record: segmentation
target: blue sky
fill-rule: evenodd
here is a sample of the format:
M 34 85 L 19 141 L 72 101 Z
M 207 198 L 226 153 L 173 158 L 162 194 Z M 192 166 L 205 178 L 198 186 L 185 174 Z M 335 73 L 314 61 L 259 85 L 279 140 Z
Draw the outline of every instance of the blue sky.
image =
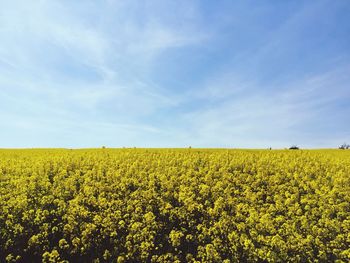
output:
M 350 5 L 349 0 L 325 1 L 169 1 L 165 0 L 131 1 L 53 1 L 20 1 L 10 0 L 0 2 L 0 147 L 114 147 L 132 146 L 141 147 L 240 147 L 248 148 L 287 147 L 294 144 L 304 147 L 336 147 L 345 142 L 350 143 Z

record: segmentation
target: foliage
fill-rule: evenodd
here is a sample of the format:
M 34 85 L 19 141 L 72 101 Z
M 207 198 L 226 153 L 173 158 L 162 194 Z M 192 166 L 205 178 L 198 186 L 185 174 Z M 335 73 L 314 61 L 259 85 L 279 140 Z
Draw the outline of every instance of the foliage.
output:
M 317 262 L 350 262 L 350 152 L 335 150 L 314 151 L 218 150 L 176 149 L 103 149 L 91 150 L 0 150 L 0 262 Z
M 339 149 L 350 149 L 350 145 L 345 143 L 343 143 L 340 147 L 339 145 Z
M 292 146 L 288 149 L 293 150 L 299 150 L 299 147 L 295 145 Z

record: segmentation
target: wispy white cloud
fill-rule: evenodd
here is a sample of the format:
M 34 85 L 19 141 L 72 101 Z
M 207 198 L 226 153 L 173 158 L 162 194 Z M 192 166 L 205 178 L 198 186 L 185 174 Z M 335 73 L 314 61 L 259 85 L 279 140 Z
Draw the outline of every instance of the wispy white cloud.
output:
M 114 115 L 125 115 L 122 121 L 151 113 L 160 108 L 173 104 L 174 100 L 168 97 L 167 92 L 147 79 L 145 73 L 151 65 L 158 54 L 173 48 L 180 48 L 185 46 L 197 44 L 203 38 L 191 30 L 183 30 L 172 24 L 152 18 L 144 18 L 140 23 L 132 12 L 136 5 L 130 1 L 130 5 L 111 2 L 109 10 L 105 9 L 103 13 L 88 10 L 82 13 L 69 4 L 58 1 L 40 1 L 33 3 L 12 1 L 6 4 L 1 12 L 1 22 L 0 37 L 3 41 L 0 45 L 0 58 L 6 69 L 5 74 L 0 77 L 0 84 L 5 87 L 2 92 L 7 99 L 12 101 L 14 106 L 12 110 L 17 106 L 30 109 L 29 111 L 41 111 L 44 117 L 47 113 L 44 108 L 59 112 L 64 108 L 68 117 L 75 116 L 80 117 L 84 116 L 84 111 L 98 112 L 102 104 L 108 103 L 101 108 L 108 108 L 113 111 Z M 82 69 L 88 70 L 89 78 L 80 77 Z M 96 80 L 88 81 L 92 74 L 100 75 Z M 20 94 L 31 94 L 28 100 Z M 143 10 L 135 10 L 136 15 Z M 89 20 L 99 19 L 97 23 Z M 71 72 L 67 72 L 72 65 Z M 111 122 L 116 121 L 114 116 Z M 83 10 L 87 6 L 81 6 Z
M 342 4 L 333 5 L 328 15 L 327 7 L 330 1 L 322 1 L 316 4 L 304 3 L 286 14 L 286 19 L 270 28 L 258 25 L 261 19 L 276 19 L 264 16 L 266 9 L 259 4 L 252 10 L 242 3 L 231 4 L 206 4 L 196 1 L 115 1 L 111 0 L 99 2 L 45 1 L 30 2 L 17 0 L 4 2 L 0 11 L 0 105 L 1 130 L 9 143 L 19 137 L 18 145 L 39 146 L 97 146 L 101 144 L 120 146 L 128 143 L 143 146 L 238 146 L 255 147 L 282 146 L 297 143 L 323 145 L 348 136 L 344 131 L 312 134 L 313 128 L 307 123 L 320 124 L 323 114 L 329 118 L 335 111 L 341 118 L 348 109 L 333 111 L 339 101 L 349 97 L 348 56 L 330 46 L 336 56 L 330 53 L 326 56 L 321 50 L 316 62 L 294 59 L 298 49 L 303 57 L 311 47 L 305 40 L 304 25 L 311 25 L 322 20 L 322 13 L 326 13 L 328 18 L 332 18 Z M 250 35 L 244 45 L 237 45 L 245 34 Z M 165 72 L 173 78 L 170 84 L 161 74 Z M 190 81 L 181 78 L 179 71 L 190 77 Z M 314 46 L 320 40 L 307 38 Z M 333 130 L 331 124 L 320 126 Z
M 327 72 L 322 72 L 291 83 L 285 83 L 281 86 L 267 92 L 272 87 L 251 86 L 238 96 L 233 95 L 231 90 L 226 92 L 220 89 L 220 80 L 219 85 L 220 96 L 214 97 L 221 100 L 213 107 L 202 107 L 183 116 L 186 129 L 182 131 L 193 144 L 212 146 L 216 145 L 235 147 L 287 147 L 292 144 L 298 143 L 306 147 L 315 147 L 315 145 L 330 147 L 335 147 L 334 141 L 341 141 L 345 134 L 337 131 L 337 126 L 332 127 L 335 123 L 327 123 L 323 116 L 329 115 L 329 107 L 335 106 L 340 99 L 349 99 L 350 93 L 348 85 L 350 78 L 346 73 L 350 71 L 348 65 Z M 322 123 L 334 132 L 327 135 L 316 133 L 311 126 L 315 124 Z M 210 101 L 213 95 L 212 90 L 204 89 L 201 97 Z M 228 83 L 235 83 L 235 77 L 230 82 L 225 75 L 224 80 Z M 340 112 L 345 117 L 350 113 L 348 108 L 348 112 Z M 213 145 L 207 142 L 215 142 Z

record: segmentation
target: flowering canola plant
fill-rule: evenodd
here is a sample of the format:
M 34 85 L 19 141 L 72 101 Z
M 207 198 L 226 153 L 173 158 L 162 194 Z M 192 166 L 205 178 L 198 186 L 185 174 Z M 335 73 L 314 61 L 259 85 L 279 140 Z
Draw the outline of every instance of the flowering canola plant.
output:
M 345 150 L 271 150 L 181 149 L 89 149 L 79 150 L 57 149 L 34 149 L 30 150 L 0 150 L 0 262 L 227 262 L 350 262 L 350 152 Z

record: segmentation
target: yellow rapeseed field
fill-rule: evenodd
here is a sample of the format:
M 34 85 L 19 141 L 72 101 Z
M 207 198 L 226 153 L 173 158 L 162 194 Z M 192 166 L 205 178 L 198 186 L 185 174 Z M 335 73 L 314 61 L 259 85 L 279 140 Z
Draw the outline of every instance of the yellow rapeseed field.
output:
M 350 150 L 241 150 L 211 149 L 89 149 L 79 150 L 57 149 L 35 149 L 31 150 L 0 150 L 0 262 L 350 262 Z

